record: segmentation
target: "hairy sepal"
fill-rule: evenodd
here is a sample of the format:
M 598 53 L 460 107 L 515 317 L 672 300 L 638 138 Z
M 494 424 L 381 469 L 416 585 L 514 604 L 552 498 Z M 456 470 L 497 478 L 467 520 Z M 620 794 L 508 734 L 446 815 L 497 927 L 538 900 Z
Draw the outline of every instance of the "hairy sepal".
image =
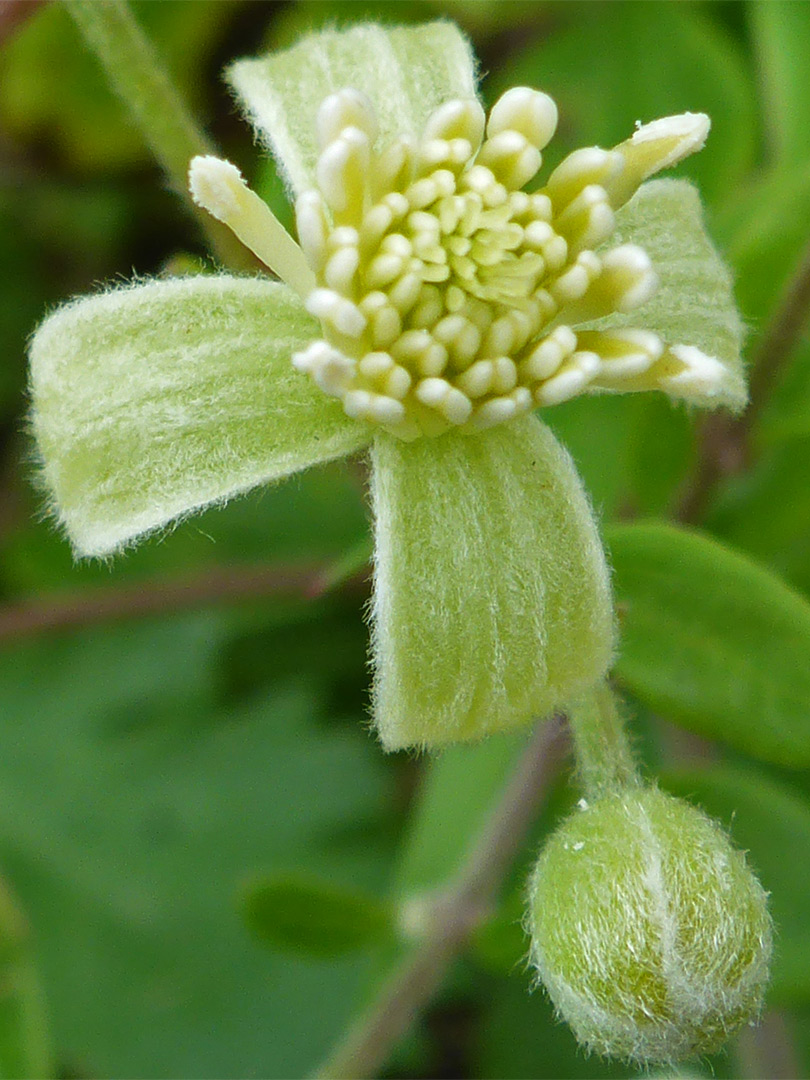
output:
M 702 407 L 724 406 L 735 412 L 741 412 L 747 402 L 747 391 L 741 352 L 744 331 L 735 301 L 730 273 L 706 232 L 699 193 L 688 180 L 662 179 L 644 183 L 631 200 L 616 213 L 617 226 L 610 243 L 634 243 L 646 251 L 659 278 L 659 288 L 639 311 L 609 316 L 593 325 L 601 328 L 643 325 L 644 329 L 657 333 L 667 345 L 693 347 L 722 366 L 722 377 L 707 391 L 694 390 L 672 396 Z
M 614 627 L 608 574 L 592 512 L 569 456 L 536 418 L 528 416 L 482 433 L 451 432 L 438 438 L 407 443 L 381 435 L 372 446 L 372 490 L 376 521 L 375 587 L 373 604 L 374 718 L 383 746 L 389 750 L 407 747 L 431 748 L 517 726 L 548 713 L 603 676 L 612 656 Z
M 225 75 L 258 134 L 275 155 L 293 195 L 315 187 L 315 166 L 319 151 L 316 127 L 317 109 L 329 94 L 348 87 L 364 93 L 374 106 L 379 124 L 379 145 L 383 147 L 397 136 L 420 134 L 429 114 L 448 99 L 475 97 L 475 62 L 469 43 L 453 23 L 440 21 L 413 27 L 384 28 L 374 24 L 360 24 L 343 31 L 324 31 L 305 37 L 292 48 L 260 58 L 238 61 Z
M 293 368 L 290 356 L 319 330 L 296 295 L 285 286 L 265 280 L 222 275 L 136 284 L 70 303 L 54 312 L 35 333 L 30 346 L 32 423 L 41 460 L 44 485 L 78 556 L 103 556 L 185 514 L 312 465 L 354 451 L 369 439 L 365 426 L 346 417 L 338 405 Z

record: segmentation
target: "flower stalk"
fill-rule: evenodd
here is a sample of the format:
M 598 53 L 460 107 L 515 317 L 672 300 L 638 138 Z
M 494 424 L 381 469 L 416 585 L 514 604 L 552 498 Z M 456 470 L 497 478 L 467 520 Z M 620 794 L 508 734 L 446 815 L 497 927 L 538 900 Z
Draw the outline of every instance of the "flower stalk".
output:
M 188 164 L 192 156 L 213 153 L 213 147 L 192 116 L 185 102 L 138 24 L 125 0 L 70 0 L 67 6 L 85 42 L 101 63 L 111 87 L 127 107 L 132 118 L 173 188 L 193 214 L 219 260 L 233 269 L 253 269 L 255 264 L 250 254 L 228 229 L 194 206 L 188 198 L 187 182 Z
M 573 705 L 569 712 L 569 721 L 574 743 L 574 752 L 585 797 L 590 800 L 626 789 L 638 787 L 641 783 L 622 715 L 615 694 L 606 682 L 598 685 Z

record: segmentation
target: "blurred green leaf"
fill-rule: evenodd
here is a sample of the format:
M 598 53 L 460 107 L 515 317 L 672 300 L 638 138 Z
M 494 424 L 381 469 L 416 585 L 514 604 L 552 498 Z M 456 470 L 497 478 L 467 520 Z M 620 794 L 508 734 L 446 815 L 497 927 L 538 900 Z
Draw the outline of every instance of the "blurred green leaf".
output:
M 0 55 L 0 120 L 16 138 L 46 140 L 50 148 L 56 148 L 61 158 L 82 170 L 107 170 L 151 160 L 137 129 L 132 126 L 124 106 L 114 97 L 95 58 L 85 47 L 64 4 L 46 4 L 33 14 L 19 31 L 8 39 Z M 152 3 L 141 0 L 132 4 L 135 14 L 174 78 L 194 108 L 200 105 L 203 69 L 223 28 L 238 9 L 238 3 L 221 4 L 215 0 L 196 0 L 191 18 L 189 6 L 183 3 Z
M 525 84 L 543 89 L 556 99 L 561 117 L 559 136 L 548 148 L 548 162 L 556 162 L 561 149 L 592 145 L 609 146 L 628 138 L 636 120 L 647 121 L 685 111 L 705 111 L 713 120 L 713 130 L 705 151 L 686 162 L 685 174 L 697 180 L 709 202 L 725 200 L 752 167 L 757 145 L 757 111 L 754 93 L 739 45 L 692 4 L 655 1 L 642 4 L 623 0 L 609 4 L 563 5 L 552 10 L 560 17 L 561 28 L 520 48 L 485 81 L 483 89 L 490 101 L 510 86 Z
M 801 163 L 810 161 L 810 126 L 808 122 L 808 106 L 810 102 L 810 75 L 807 52 L 810 41 L 810 5 L 796 0 L 772 0 L 751 2 L 746 5 L 763 90 L 764 102 L 763 116 L 771 150 L 778 161 Z
M 665 774 L 662 784 L 674 793 L 692 798 L 730 828 L 735 842 L 745 850 L 765 889 L 770 892 L 770 906 L 776 927 L 775 950 L 772 974 L 771 999 L 778 1003 L 807 1003 L 810 998 L 810 924 L 807 917 L 807 905 L 810 892 L 810 863 L 806 857 L 810 845 L 810 802 L 786 784 L 751 766 L 718 765 L 709 768 L 682 770 Z
M 329 881 L 278 874 L 259 881 L 248 888 L 243 898 L 243 914 L 248 927 L 256 938 L 272 949 L 304 955 L 319 959 L 329 959 L 380 943 L 394 933 L 393 911 L 372 895 L 336 886 Z
M 630 507 L 637 513 L 658 513 L 667 509 L 688 472 L 693 452 L 693 423 L 686 411 L 674 405 L 661 394 L 625 394 L 576 398 L 543 412 L 543 420 L 549 424 L 572 456 L 597 511 L 608 520 Z
M 338 883 L 377 890 L 386 874 L 386 841 L 363 825 L 380 820 L 385 790 L 381 756 L 358 722 L 356 728 L 327 725 L 322 703 L 303 677 L 289 677 L 266 694 L 239 707 L 218 708 L 214 660 L 230 632 L 228 619 L 191 616 L 135 626 L 99 629 L 66 639 L 10 649 L 0 658 L 0 860 L 31 918 L 40 952 L 59 1056 L 69 1071 L 102 1076 L 303 1076 L 345 1025 L 367 964 L 356 959 L 321 966 L 273 956 L 255 947 L 243 928 L 234 900 L 240 885 L 260 872 L 285 869 L 326 875 Z
M 17 1080 L 34 1080 L 52 1075 L 44 1002 L 34 959 L 34 953 L 29 926 L 15 899 L 11 895 L 5 883 L 0 880 L 0 1075 Z
M 608 533 L 622 622 L 622 636 L 616 675 L 643 703 L 696 732 L 719 739 L 764 760 L 800 766 L 810 766 L 810 604 L 769 571 L 705 535 L 662 524 L 614 526 Z
M 731 483 L 722 495 L 708 520 L 709 527 L 724 540 L 766 564 L 804 592 L 810 592 L 810 499 L 808 495 L 807 478 L 810 467 L 810 437 L 786 441 L 766 449 L 751 470 Z
M 810 204 L 810 166 L 806 162 L 802 167 L 771 170 L 736 188 L 730 187 L 724 204 L 716 212 L 712 224 L 723 249 L 735 272 L 735 292 L 743 315 L 753 335 L 760 329 L 795 269 L 801 251 L 810 238 L 807 209 Z

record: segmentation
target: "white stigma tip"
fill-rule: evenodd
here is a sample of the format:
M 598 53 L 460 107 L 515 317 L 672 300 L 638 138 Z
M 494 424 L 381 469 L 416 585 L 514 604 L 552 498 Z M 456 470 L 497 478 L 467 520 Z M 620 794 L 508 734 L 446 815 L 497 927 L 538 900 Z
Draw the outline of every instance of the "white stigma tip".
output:
M 189 189 L 194 202 L 220 221 L 227 222 L 240 212 L 240 197 L 247 188 L 239 169 L 229 161 L 210 155 L 193 157 L 189 167 Z
M 629 141 L 634 145 L 667 139 L 677 139 L 682 149 L 682 156 L 702 149 L 710 130 L 711 122 L 707 114 L 686 112 L 682 114 L 661 118 L 639 127 Z

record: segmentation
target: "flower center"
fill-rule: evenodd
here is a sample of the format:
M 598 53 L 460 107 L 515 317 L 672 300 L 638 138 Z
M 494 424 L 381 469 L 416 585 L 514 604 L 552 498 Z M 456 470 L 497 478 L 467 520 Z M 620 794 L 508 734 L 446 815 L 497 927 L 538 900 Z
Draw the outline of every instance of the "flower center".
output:
M 366 98 L 348 89 L 326 99 L 318 115 L 322 150 L 317 170 L 320 192 L 306 192 L 296 204 L 299 239 L 319 282 L 307 300 L 308 310 L 321 320 L 325 336 L 294 356 L 294 364 L 341 401 L 348 415 L 377 422 L 406 439 L 466 423 L 482 429 L 576 392 L 597 358 L 579 348 L 576 335 L 558 318 L 562 308 L 584 298 L 605 267 L 589 248 L 608 237 L 615 223 L 605 188 L 587 181 L 617 171 L 617 155 L 599 150 L 588 166 L 531 195 L 521 190 L 541 167 L 541 152 L 556 127 L 556 106 L 546 94 L 516 87 L 495 103 L 487 123 L 477 101 L 449 101 L 430 117 L 420 140 L 401 138 L 379 153 L 375 152 L 376 118 Z M 642 252 L 622 248 L 610 279 L 622 274 L 649 296 L 652 273 Z
M 604 248 L 615 227 L 614 210 L 626 202 L 646 178 L 702 147 L 710 126 L 706 115 L 687 113 L 647 123 L 614 149 L 584 148 L 569 154 L 535 193 L 522 190 L 536 174 L 557 118 L 555 103 L 544 93 L 520 87 L 505 92 L 486 118 L 477 100 L 448 101 L 429 117 L 420 138 L 402 137 L 378 150 L 376 114 L 364 94 L 345 89 L 325 99 L 316 117 L 321 150 L 316 166 L 317 189 L 304 192 L 295 205 L 300 248 L 229 162 L 207 156 L 193 158 L 188 177 L 193 200 L 226 224 L 264 262 L 303 297 L 309 312 L 320 320 L 323 336 L 293 356 L 293 364 L 326 392 L 340 399 L 348 416 L 377 423 L 404 439 L 438 434 L 453 426 L 489 427 L 534 408 L 560 403 L 582 393 L 657 390 L 685 400 L 720 399 L 726 375 L 723 363 L 691 346 L 664 342 L 654 332 L 628 327 L 623 315 L 647 302 L 658 283 L 646 251 L 633 244 Z M 615 313 L 622 319 L 593 324 Z

